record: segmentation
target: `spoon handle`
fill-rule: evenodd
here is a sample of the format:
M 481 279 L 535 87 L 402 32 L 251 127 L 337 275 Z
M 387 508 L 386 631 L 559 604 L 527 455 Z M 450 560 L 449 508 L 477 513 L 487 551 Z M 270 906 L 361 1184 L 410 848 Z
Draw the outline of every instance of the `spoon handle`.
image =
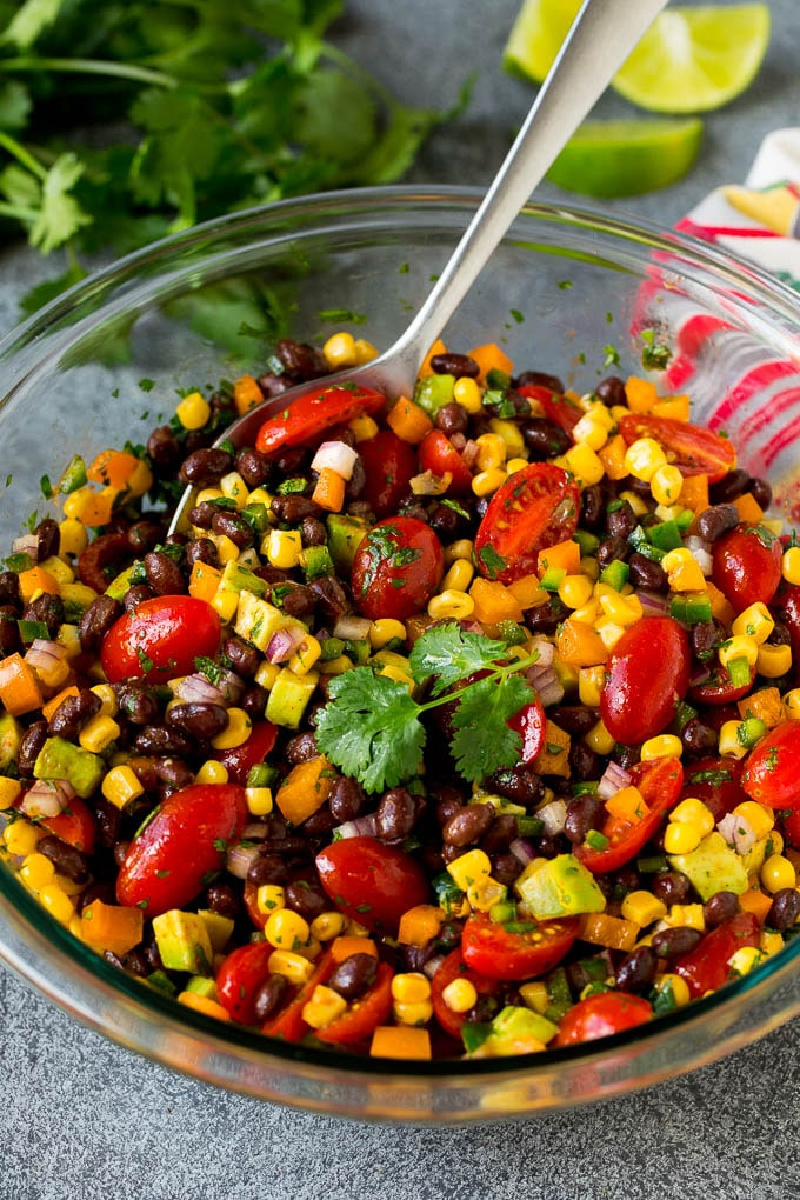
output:
M 559 153 L 665 4 L 667 0 L 585 0 L 579 13 L 504 162 L 433 290 L 396 346 L 392 357 L 399 356 L 415 373 L 430 345 L 440 334 L 516 216 Z

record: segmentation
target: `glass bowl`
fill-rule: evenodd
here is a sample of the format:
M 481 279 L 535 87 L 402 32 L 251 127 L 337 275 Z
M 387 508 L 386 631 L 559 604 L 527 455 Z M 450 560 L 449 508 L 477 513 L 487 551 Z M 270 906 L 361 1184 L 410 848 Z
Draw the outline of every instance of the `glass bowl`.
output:
M 149 428 L 175 409 L 176 389 L 263 368 L 266 346 L 284 333 L 313 341 L 343 326 L 385 348 L 392 343 L 426 294 L 482 197 L 473 189 L 401 187 L 350 191 L 288 202 L 222 219 L 166 240 L 91 277 L 25 323 L 0 344 L 0 489 L 0 545 L 8 546 L 32 511 L 52 512 L 39 489 L 42 474 L 57 479 L 75 451 L 91 456 L 110 445 L 144 441 Z M 520 367 L 557 373 L 583 391 L 610 370 L 642 374 L 642 351 L 663 346 L 671 352 L 666 386 L 693 394 L 695 418 L 743 437 L 742 463 L 779 483 L 779 504 L 793 510 L 793 470 L 798 460 L 790 431 L 800 406 L 800 297 L 739 261 L 691 240 L 587 212 L 531 204 L 524 209 L 446 332 L 454 348 L 498 340 Z M 756 970 L 707 999 L 630 1032 L 578 1047 L 498 1060 L 410 1063 L 349 1057 L 275 1042 L 207 1019 L 120 972 L 57 925 L 3 865 L 0 869 L 0 956 L 54 1001 L 116 1042 L 205 1081 L 265 1099 L 327 1113 L 433 1124 L 522 1116 L 623 1093 L 713 1061 L 759 1037 L 800 1011 L 800 938 Z

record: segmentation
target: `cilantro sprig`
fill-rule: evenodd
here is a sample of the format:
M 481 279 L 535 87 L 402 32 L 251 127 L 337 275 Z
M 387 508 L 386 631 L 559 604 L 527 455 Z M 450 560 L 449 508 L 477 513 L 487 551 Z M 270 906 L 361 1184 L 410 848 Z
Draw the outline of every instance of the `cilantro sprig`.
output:
M 360 781 L 368 792 L 379 792 L 402 783 L 418 773 L 427 738 L 422 714 L 445 704 L 453 704 L 452 725 L 455 731 L 451 747 L 460 774 L 471 782 L 516 763 L 521 747 L 521 736 L 507 725 L 508 720 L 536 698 L 523 673 L 537 661 L 538 654 L 514 659 L 507 643 L 464 631 L 453 621 L 430 629 L 418 639 L 409 658 L 411 674 L 417 686 L 431 681 L 431 699 L 421 703 L 413 698 L 405 684 L 374 672 L 371 667 L 361 667 L 332 678 L 328 691 L 329 702 L 316 718 L 316 746 L 341 770 Z

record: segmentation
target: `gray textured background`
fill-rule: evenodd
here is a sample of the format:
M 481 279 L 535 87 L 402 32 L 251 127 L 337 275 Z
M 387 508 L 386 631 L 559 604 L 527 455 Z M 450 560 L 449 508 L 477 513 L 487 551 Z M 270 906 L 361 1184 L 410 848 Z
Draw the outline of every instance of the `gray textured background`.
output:
M 141 1060 L 83 1029 L 0 968 L 0 1001 L 5 1101 L 0 1110 L 0 1200 L 242 1200 L 398 1196 L 404 1198 L 540 1197 L 544 1200 L 642 1200 L 678 1196 L 691 1200 L 783 1200 L 800 1192 L 796 1116 L 800 1100 L 800 1054 L 795 1023 L 718 1065 L 627 1099 L 533 1122 L 439 1132 L 361 1126 L 293 1113 L 211 1090 Z M 481 71 L 471 108 L 458 127 L 435 136 L 411 178 L 421 181 L 488 183 L 532 96 L 523 83 L 503 77 L 499 67 L 501 50 L 518 0 L 351 0 L 338 39 L 408 101 L 428 105 L 449 105 L 468 70 Z M 687 179 L 667 191 L 612 206 L 671 224 L 716 182 L 741 180 L 764 133 L 800 119 L 800 86 L 797 75 L 800 26 L 799 0 L 772 0 L 774 31 L 769 56 L 756 84 L 732 106 L 709 117 L 701 160 Z M 44 265 L 22 250 L 5 254 L 0 292 L 0 332 L 13 324 L 15 296 L 37 276 L 60 269 L 55 260 Z M 606 96 L 597 115 L 622 117 L 632 111 L 621 99 Z M 545 186 L 540 196 L 564 199 L 564 194 Z

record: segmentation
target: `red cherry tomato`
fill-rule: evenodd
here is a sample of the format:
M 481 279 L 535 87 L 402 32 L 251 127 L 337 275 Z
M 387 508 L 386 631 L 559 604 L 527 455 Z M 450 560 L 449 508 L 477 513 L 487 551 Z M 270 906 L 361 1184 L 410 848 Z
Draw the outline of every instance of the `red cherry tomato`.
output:
M 758 946 L 760 938 L 760 925 L 752 913 L 740 913 L 706 935 L 696 948 L 670 964 L 670 969 L 682 977 L 687 984 L 692 999 L 698 998 L 723 986 L 731 977 L 729 962 L 733 954 L 741 948 Z
M 258 903 L 258 886 L 247 881 L 245 884 L 243 897 L 247 913 L 256 928 L 261 930 L 265 927 L 268 915 L 259 908 Z
M 117 879 L 116 894 L 120 905 L 143 907 L 148 918 L 187 904 L 199 893 L 207 876 L 224 866 L 226 844 L 237 839 L 249 817 L 244 788 L 228 784 L 219 785 L 190 785 L 171 795 L 132 842 Z
M 395 932 L 401 916 L 407 909 L 428 902 L 429 889 L 425 873 L 417 861 L 398 848 L 386 846 L 369 837 L 359 837 L 339 840 L 316 855 L 316 863 L 323 888 L 339 910 L 351 916 L 370 930 Z
M 573 1045 L 609 1036 L 648 1022 L 652 1017 L 653 1011 L 649 1002 L 640 997 L 622 992 L 610 991 L 590 996 L 579 1002 L 565 1014 L 561 1021 L 559 1032 L 552 1044 L 559 1047 Z
M 706 474 L 711 484 L 720 480 L 736 466 L 736 452 L 732 443 L 709 430 L 676 419 L 639 414 L 630 414 L 622 417 L 619 427 L 620 434 L 628 445 L 642 438 L 651 438 L 658 442 L 667 453 L 670 463 L 678 467 L 684 476 Z
M 580 489 L 562 468 L 546 463 L 534 463 L 514 473 L 494 494 L 475 537 L 474 550 L 481 573 L 506 584 L 520 577 L 537 572 L 539 551 L 571 538 L 577 527 L 580 508 Z
M 261 764 L 273 748 L 277 735 L 277 727 L 269 722 L 258 722 L 253 727 L 246 741 L 239 746 L 214 752 L 213 757 L 224 765 L 228 773 L 228 782 L 245 786 L 250 769 Z
M 432 1001 L 434 1016 L 443 1030 L 451 1036 L 460 1039 L 462 1028 L 466 1020 L 466 1014 L 455 1012 L 447 1006 L 443 997 L 443 992 L 455 979 L 464 978 L 472 983 L 479 997 L 496 994 L 500 989 L 497 980 L 486 977 L 469 968 L 463 961 L 460 949 L 455 949 L 445 958 L 432 978 Z
M 680 794 L 683 780 L 683 768 L 678 760 L 663 758 L 637 764 L 631 769 L 632 785 L 638 788 L 649 810 L 641 821 L 630 823 L 610 816 L 601 831 L 609 840 L 605 848 L 596 849 L 585 844 L 575 847 L 574 854 L 593 874 L 602 874 L 618 870 L 633 858 L 659 830 L 665 813 L 675 805 Z
M 256 438 L 256 449 L 265 454 L 272 454 L 284 448 L 302 445 L 313 440 L 334 426 L 348 422 L 357 415 L 376 413 L 386 406 L 386 396 L 374 389 L 354 384 L 326 385 L 322 384 L 319 389 L 308 393 L 295 401 L 280 415 L 265 422 L 261 427 Z
M 583 411 L 566 397 L 540 385 L 525 385 L 517 389 L 520 395 L 537 402 L 546 418 L 552 421 L 565 431 L 570 434 L 583 415 Z
M 47 828 L 50 832 L 82 853 L 92 855 L 95 843 L 95 823 L 91 812 L 88 807 L 79 797 L 75 796 L 70 801 L 67 809 L 55 817 L 42 819 L 39 824 Z
M 269 960 L 274 948 L 267 941 L 240 946 L 227 955 L 217 974 L 216 983 L 219 1002 L 234 1020 L 245 1025 L 256 1025 L 255 998 L 258 989 L 269 975 Z
M 713 544 L 712 581 L 724 594 L 738 614 L 758 600 L 768 605 L 775 594 L 781 579 L 781 545 L 779 539 L 762 527 L 741 525 Z
M 784 818 L 783 825 L 783 830 L 786 840 L 790 846 L 796 849 L 800 846 L 800 807 Z
M 294 1043 L 298 1042 L 310 1032 L 310 1028 L 302 1017 L 303 1010 L 318 985 L 324 985 L 330 977 L 336 966 L 330 951 L 326 951 L 319 959 L 310 978 L 280 1012 L 262 1025 L 261 1032 L 266 1035 Z
M 397 511 L 400 501 L 408 493 L 410 479 L 417 474 L 417 458 L 414 448 L 390 430 L 382 429 L 372 438 L 358 443 L 358 450 L 362 458 L 366 480 L 361 498 L 369 503 L 374 515 L 379 519 Z
M 731 704 L 745 696 L 752 688 L 756 672 L 755 666 L 750 668 L 748 681 L 739 687 L 734 686 L 731 682 L 727 668 L 717 663 L 705 682 L 695 684 L 688 689 L 688 699 L 693 703 L 716 707 Z
M 773 808 L 796 809 L 800 806 L 800 722 L 788 721 L 773 728 L 761 739 L 745 760 L 741 778 L 741 786 L 748 795 L 762 804 Z
M 101 662 L 108 681 L 114 683 L 133 678 L 141 678 L 152 684 L 192 672 L 196 655 L 213 657 L 219 649 L 220 635 L 220 617 L 206 601 L 186 595 L 168 595 L 144 601 L 134 610 L 120 617 L 105 636 L 101 650 Z
M 434 475 L 441 476 L 449 472 L 453 478 L 447 491 L 456 494 L 471 494 L 473 475 L 461 456 L 446 435 L 438 430 L 431 430 L 424 438 L 419 447 L 419 464 L 422 472 L 430 470 Z
M 507 725 L 520 734 L 522 741 L 522 746 L 519 763 L 529 763 L 534 760 L 544 745 L 546 730 L 546 718 L 543 706 L 538 698 L 533 702 L 527 705 L 507 721 Z
M 381 963 L 378 967 L 376 978 L 373 984 L 342 1016 L 325 1028 L 315 1031 L 315 1035 L 318 1040 L 331 1045 L 351 1045 L 367 1041 L 376 1027 L 386 1024 L 392 1010 L 392 981 L 395 973 L 387 963 Z
M 463 961 L 478 973 L 499 980 L 510 981 L 530 979 L 551 970 L 570 950 L 578 934 L 579 923 L 577 917 L 542 922 L 522 920 L 508 924 L 519 927 L 518 931 L 514 931 L 482 914 L 472 914 L 467 920 L 462 934 L 461 951 Z
M 791 642 L 794 675 L 796 680 L 800 675 L 800 586 L 792 585 L 784 585 L 775 597 L 773 603 L 781 612 L 790 636 Z
M 353 595 L 360 612 L 369 619 L 392 618 L 403 620 L 424 609 L 440 584 L 444 570 L 443 546 L 431 528 L 416 518 L 398 516 L 380 522 L 362 539 L 355 553 L 352 571 Z
M 121 533 L 105 534 L 98 537 L 81 552 L 78 561 L 78 572 L 81 582 L 103 595 L 110 582 L 109 575 L 117 574 L 125 561 L 130 561 L 133 555 L 127 536 Z M 107 575 L 107 569 L 114 567 L 113 571 L 109 570 Z
M 681 793 L 680 799 L 694 797 L 701 800 L 713 814 L 716 823 L 748 798 L 741 785 L 740 781 L 743 763 L 734 759 L 709 756 L 693 762 L 686 776 L 685 785 Z
M 638 745 L 662 731 L 674 716 L 675 702 L 684 699 L 689 679 L 690 655 L 686 633 L 675 620 L 666 616 L 645 617 L 626 630 L 615 646 L 608 664 L 606 681 L 601 694 L 600 715 L 611 736 L 618 742 L 627 745 Z

